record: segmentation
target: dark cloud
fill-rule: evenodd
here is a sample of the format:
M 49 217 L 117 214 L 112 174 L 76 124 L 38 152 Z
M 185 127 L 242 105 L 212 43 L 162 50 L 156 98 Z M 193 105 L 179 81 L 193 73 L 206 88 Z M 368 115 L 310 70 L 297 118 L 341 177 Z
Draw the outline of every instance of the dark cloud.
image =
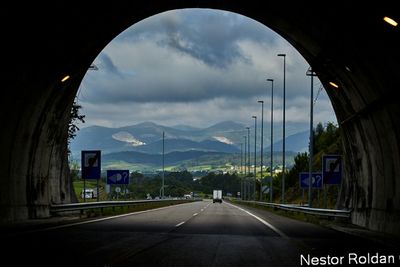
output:
M 227 75 L 203 73 L 194 71 L 186 75 L 179 71 L 173 71 L 166 69 L 167 73 L 163 74 L 155 73 L 146 73 L 146 78 L 133 76 L 122 79 L 110 76 L 105 76 L 100 79 L 92 77 L 98 74 L 97 73 L 85 78 L 84 83 L 86 88 L 95 88 L 95 90 L 89 90 L 86 93 L 91 102 L 103 103 L 146 102 L 196 102 L 221 97 L 225 97 L 233 99 L 238 98 L 247 98 L 256 95 L 262 94 L 265 89 L 265 84 L 259 83 L 249 83 L 249 77 L 245 80 L 241 80 L 235 79 L 234 74 Z
M 99 55 L 98 60 L 100 62 L 99 67 L 103 69 L 105 71 L 112 74 L 117 75 L 120 77 L 122 77 L 122 76 L 118 69 L 115 65 L 112 60 L 108 55 L 107 53 L 103 52 Z
M 250 60 L 244 56 L 237 44 L 237 40 L 242 37 L 235 33 L 236 27 L 229 25 L 229 21 L 223 21 L 220 17 L 213 13 L 208 13 L 200 12 L 200 14 L 190 19 L 185 19 L 183 23 L 177 25 L 174 21 L 166 20 L 173 23 L 163 23 L 168 38 L 165 41 L 160 43 L 168 46 L 192 57 L 202 61 L 208 65 L 215 67 L 224 68 L 228 67 L 235 60 L 242 60 L 249 63 Z M 201 21 L 199 21 L 199 17 L 201 17 Z
M 275 55 L 279 53 L 286 53 L 287 73 L 286 88 L 288 120 L 304 122 L 308 120 L 309 77 L 304 74 L 309 66 L 296 50 L 275 33 L 257 22 L 233 13 L 211 10 L 180 10 L 163 13 L 140 22 L 125 31 L 111 42 L 95 61 L 100 71 L 88 72 L 83 81 L 80 93 L 80 100 L 86 110 L 88 123 L 105 125 L 110 126 L 125 125 L 150 120 L 161 123 L 179 124 L 183 122 L 190 125 L 209 125 L 209 121 L 217 122 L 223 120 L 251 121 L 251 115 L 261 109 L 256 100 L 265 100 L 266 111 L 269 103 L 270 83 L 266 82 L 267 77 L 275 79 L 275 108 L 278 112 L 275 120 L 279 121 L 279 110 L 282 104 L 283 65 L 282 58 Z M 333 113 L 326 94 L 322 92 L 319 102 L 324 104 L 316 107 L 316 117 L 321 118 Z
M 173 15 L 169 12 L 152 17 L 138 23 L 133 27 L 122 34 L 121 39 L 128 41 L 136 41 L 154 37 L 154 35 L 162 35 L 163 37 L 158 43 L 159 45 L 168 46 L 180 52 L 191 56 L 213 67 L 225 68 L 231 64 L 234 60 L 241 60 L 250 64 L 250 59 L 244 55 L 237 43 L 239 40 L 253 40 L 259 42 L 270 42 L 274 39 L 265 34 L 265 27 L 261 24 L 250 19 L 235 14 L 222 11 L 214 11 L 202 9 L 195 9 L 191 10 L 176 10 Z

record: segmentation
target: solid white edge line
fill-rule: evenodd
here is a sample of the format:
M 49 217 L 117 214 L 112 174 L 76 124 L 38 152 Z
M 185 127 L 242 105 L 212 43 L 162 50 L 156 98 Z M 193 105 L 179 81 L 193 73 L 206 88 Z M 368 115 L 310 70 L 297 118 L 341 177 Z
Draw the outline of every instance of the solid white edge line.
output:
M 181 222 L 174 226 L 177 227 L 178 227 L 185 223 L 185 221 Z
M 274 226 L 263 219 L 259 217 L 244 209 L 232 204 L 225 202 L 225 203 L 234 207 L 248 214 L 256 219 L 271 229 L 283 238 L 288 239 L 289 239 L 289 237 L 281 231 Z
M 74 226 L 86 224 L 103 221 L 122 217 L 150 212 L 155 211 L 166 209 L 182 205 L 189 204 L 187 203 L 184 203 L 180 204 L 164 207 L 135 212 L 124 214 L 103 218 L 87 221 L 80 222 L 63 225 L 56 226 L 47 228 L 30 231 L 26 232 L 28 233 L 39 232 L 53 230 L 64 228 L 66 228 Z
M 198 214 L 199 213 L 195 213 L 191 216 L 197 216 Z

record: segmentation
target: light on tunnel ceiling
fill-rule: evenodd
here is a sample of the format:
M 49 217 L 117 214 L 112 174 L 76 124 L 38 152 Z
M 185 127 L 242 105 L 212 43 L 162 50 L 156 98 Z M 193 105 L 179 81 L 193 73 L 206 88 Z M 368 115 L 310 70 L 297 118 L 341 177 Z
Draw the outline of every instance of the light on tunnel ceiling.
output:
M 385 16 L 383 19 L 384 21 L 391 25 L 396 27 L 398 24 L 395 20 L 389 17 Z
M 61 79 L 61 82 L 63 82 L 67 81 L 70 77 L 71 76 L 67 75 L 65 77 Z
M 340 88 L 338 87 L 340 86 L 335 83 L 331 81 L 329 83 L 332 87 L 336 88 Z

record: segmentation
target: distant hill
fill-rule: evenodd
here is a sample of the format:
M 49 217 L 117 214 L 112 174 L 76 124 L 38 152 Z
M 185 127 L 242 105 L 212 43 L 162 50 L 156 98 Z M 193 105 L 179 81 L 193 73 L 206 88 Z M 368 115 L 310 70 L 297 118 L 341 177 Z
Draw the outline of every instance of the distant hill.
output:
M 308 153 L 309 137 L 309 131 L 302 131 L 304 132 L 297 133 L 286 137 L 285 146 L 285 150 L 288 151 L 299 152 L 303 152 L 307 151 Z M 281 139 L 280 141 L 276 142 L 274 142 L 273 147 L 274 151 L 282 151 L 283 143 Z M 271 146 L 267 146 L 269 147 L 265 147 L 265 150 L 269 151 Z
M 173 151 L 190 151 L 194 150 L 201 151 L 231 153 L 237 153 L 241 151 L 235 146 L 216 141 L 208 140 L 200 141 L 202 142 L 193 141 L 186 139 L 165 139 L 164 144 L 164 150 L 166 154 Z M 162 153 L 162 140 L 157 141 L 147 145 L 139 146 L 133 150 L 138 151 L 153 154 L 158 154 Z
M 178 128 L 168 127 L 149 122 L 144 122 L 135 125 L 117 128 L 110 128 L 98 126 L 93 126 L 82 128 L 71 142 L 70 148 L 74 156 L 79 156 L 80 150 L 98 149 L 106 153 L 125 151 L 134 151 L 150 153 L 161 153 L 161 148 L 162 132 L 165 132 L 166 147 L 167 151 L 185 151 L 194 149 L 204 151 L 231 152 L 238 152 L 238 147 L 234 142 L 230 140 L 231 135 L 226 131 L 231 131 L 237 129 L 244 129 L 243 125 L 232 122 L 225 122 L 203 129 L 199 129 L 188 126 L 181 126 Z M 226 138 L 225 134 L 229 135 Z
M 217 133 L 224 133 L 236 131 L 244 131 L 245 125 L 238 123 L 230 121 L 224 121 L 211 126 L 202 130 L 199 131 L 201 131 L 205 134 L 211 134 L 213 135 Z
M 177 125 L 171 126 L 171 127 L 179 130 L 188 131 L 197 131 L 201 129 L 201 128 L 191 126 L 182 124 Z
M 107 162 L 108 161 L 122 161 L 130 163 L 143 164 L 149 164 L 158 166 L 162 165 L 162 155 L 158 154 L 158 155 L 138 152 L 132 151 L 126 151 L 122 152 L 119 152 L 107 154 L 102 157 L 103 161 Z M 214 156 L 219 155 L 223 156 L 225 153 L 212 152 L 198 151 L 188 151 L 182 152 L 174 151 L 176 152 L 171 152 L 164 155 L 164 160 L 165 165 L 172 165 L 177 164 L 183 161 L 192 160 L 197 159 L 203 156 Z
M 247 135 L 246 125 L 230 121 L 224 121 L 205 128 L 197 128 L 185 125 L 179 125 L 175 127 L 169 127 L 160 125 L 150 122 L 145 122 L 130 126 L 116 128 L 112 128 L 97 126 L 93 126 L 82 128 L 71 142 L 70 148 L 74 158 L 80 158 L 80 150 L 102 150 L 103 155 L 110 153 L 128 151 L 133 151 L 151 154 L 158 154 L 162 153 L 162 133 L 165 132 L 165 153 L 176 151 L 190 151 L 194 150 L 206 152 L 235 153 L 240 152 L 240 148 L 244 141 L 244 136 Z M 303 124 L 293 124 L 288 123 L 286 142 L 286 150 L 298 152 L 303 151 L 308 148 L 308 131 L 302 132 L 296 132 L 292 134 L 295 130 L 295 126 L 304 128 Z M 280 151 L 283 143 L 279 141 L 281 137 L 281 130 L 278 123 L 274 129 L 274 137 L 276 141 L 274 145 L 274 151 Z M 268 149 L 270 135 L 265 125 L 264 130 L 264 147 Z M 257 140 L 260 141 L 260 132 L 258 128 L 257 135 Z M 253 129 L 250 129 L 251 136 L 254 136 Z M 254 144 L 250 147 L 253 149 Z
M 92 127 L 83 128 L 79 131 L 77 133 L 76 137 L 71 141 L 70 148 L 73 155 L 77 153 L 79 154 L 80 150 L 87 150 L 94 149 L 92 150 L 100 149 L 106 152 L 114 152 L 128 149 L 129 144 L 124 142 L 119 141 L 113 138 L 112 135 L 120 132 L 114 128 L 110 128 L 98 126 L 90 126 Z

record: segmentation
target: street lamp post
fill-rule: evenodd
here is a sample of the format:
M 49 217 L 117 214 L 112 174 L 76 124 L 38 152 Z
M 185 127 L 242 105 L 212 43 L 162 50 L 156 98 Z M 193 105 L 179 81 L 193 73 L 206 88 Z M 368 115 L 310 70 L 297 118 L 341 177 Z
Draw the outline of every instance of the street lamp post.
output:
M 270 177 L 270 203 L 272 203 L 273 199 L 273 84 L 274 80 L 272 79 L 268 79 L 266 80 L 271 82 L 271 127 L 270 131 L 271 131 L 270 150 Z
M 240 143 L 241 150 L 239 151 L 241 151 L 240 158 L 240 176 L 238 177 L 241 177 L 241 186 L 240 199 L 243 199 L 243 143 Z
M 240 143 L 240 148 L 241 146 L 240 152 L 241 150 L 240 155 L 240 174 L 243 174 L 243 167 L 242 169 L 243 165 L 243 143 Z
M 248 167 L 247 165 L 248 169 L 248 174 L 250 174 L 250 127 L 246 127 L 248 133 L 247 136 L 247 143 L 248 147 L 247 151 L 248 155 L 248 163 L 247 161 Z
M 260 172 L 261 176 L 260 183 L 260 195 L 259 200 L 262 201 L 262 188 L 263 170 L 263 121 L 264 105 L 264 101 L 260 100 L 262 101 L 258 101 L 258 103 L 261 103 L 262 110 L 261 113 L 261 148 L 260 157 L 261 155 L 260 162 Z
M 246 199 L 247 194 L 246 185 L 247 168 L 247 136 L 244 136 L 245 141 L 244 144 L 244 171 L 245 171 L 242 183 L 243 183 L 243 189 L 244 195 L 243 199 Z
M 284 61 L 284 68 L 283 85 L 283 145 L 282 150 L 283 148 L 282 155 L 282 199 L 282 203 L 285 203 L 285 116 L 286 96 L 286 90 L 285 86 L 286 74 L 285 68 L 286 70 L 286 54 L 279 54 L 276 56 L 280 56 L 283 57 Z
M 164 159 L 165 153 L 165 133 L 163 130 L 162 139 L 163 137 L 162 148 L 162 199 L 164 199 L 164 184 L 165 168 L 164 163 L 165 163 Z
M 248 132 L 247 136 L 247 140 L 248 150 L 247 149 L 248 157 L 248 174 L 250 177 L 250 127 L 246 127 L 246 128 Z M 248 199 L 250 199 L 250 183 L 247 189 L 247 191 Z
M 254 118 L 255 123 L 254 138 L 255 142 L 254 140 L 254 180 L 253 193 L 254 191 L 253 199 L 255 202 L 256 198 L 256 175 L 257 177 L 256 167 L 257 163 L 256 158 L 256 145 L 257 137 L 256 139 L 257 133 L 257 116 L 252 116 L 252 118 Z
M 307 70 L 306 75 L 311 77 L 311 84 L 310 105 L 310 123 L 309 144 L 309 175 L 308 202 L 308 207 L 312 207 L 312 203 L 311 199 L 312 195 L 312 189 L 311 191 L 312 185 L 312 169 L 313 149 L 313 103 L 314 99 L 313 94 L 313 77 L 317 75 L 316 74 L 312 69 L 311 67 Z
M 245 141 L 244 142 L 244 174 L 246 177 L 247 173 L 247 136 L 244 136 Z

